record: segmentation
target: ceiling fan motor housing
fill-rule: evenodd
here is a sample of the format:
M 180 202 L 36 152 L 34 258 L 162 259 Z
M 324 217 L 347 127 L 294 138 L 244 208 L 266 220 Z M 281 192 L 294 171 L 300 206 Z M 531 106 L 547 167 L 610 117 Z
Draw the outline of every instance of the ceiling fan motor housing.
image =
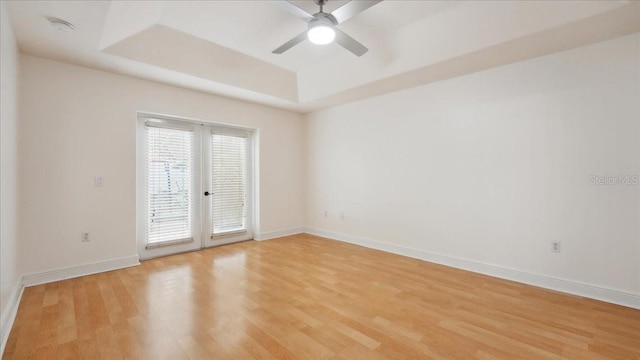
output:
M 311 19 L 308 24 L 309 29 L 319 26 L 336 27 L 337 23 L 336 19 L 330 14 L 322 13 L 318 13 L 314 15 L 314 19 Z

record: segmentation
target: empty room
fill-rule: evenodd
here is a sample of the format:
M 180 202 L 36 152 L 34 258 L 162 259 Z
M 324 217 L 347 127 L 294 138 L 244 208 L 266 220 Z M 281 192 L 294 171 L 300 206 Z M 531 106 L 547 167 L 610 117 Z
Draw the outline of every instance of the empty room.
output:
M 574 359 L 640 359 L 640 1 L 212 0 L 208 1 L 40 0 L 0 0 L 0 354 L 2 359 Z

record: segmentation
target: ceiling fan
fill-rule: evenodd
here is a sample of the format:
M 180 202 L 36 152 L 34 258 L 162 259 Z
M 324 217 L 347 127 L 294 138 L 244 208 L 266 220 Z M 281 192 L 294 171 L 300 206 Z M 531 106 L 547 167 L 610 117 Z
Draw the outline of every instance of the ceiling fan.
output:
M 382 0 L 363 1 L 359 0 L 349 2 L 330 13 L 325 13 L 322 7 L 326 4 L 327 0 L 313 0 L 321 9 L 315 14 L 310 14 L 289 1 L 285 0 L 283 3 L 293 15 L 302 19 L 308 23 L 308 30 L 298 35 L 271 52 L 275 54 L 281 54 L 308 38 L 314 44 L 322 45 L 330 43 L 334 41 L 338 44 L 357 56 L 361 56 L 369 50 L 365 46 L 337 28 L 338 25 L 348 20 L 361 12 L 382 1 Z

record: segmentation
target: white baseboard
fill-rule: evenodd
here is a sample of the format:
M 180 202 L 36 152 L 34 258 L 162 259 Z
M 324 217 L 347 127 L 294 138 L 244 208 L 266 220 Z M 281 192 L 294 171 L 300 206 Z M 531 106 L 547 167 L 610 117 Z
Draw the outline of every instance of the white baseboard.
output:
M 414 249 L 349 235 L 317 229 L 305 228 L 305 232 L 310 234 L 392 253 L 465 270 L 549 289 L 566 293 L 608 302 L 633 308 L 640 309 L 640 295 L 607 288 L 595 285 L 582 283 L 570 280 L 536 274 L 490 264 Z
M 274 231 L 262 233 L 258 233 L 254 234 L 254 240 L 260 241 L 272 239 L 287 236 L 299 234 L 305 232 L 305 228 L 301 227 L 297 228 L 293 228 L 285 229 Z
M 139 259 L 137 255 L 112 259 L 65 268 L 57 269 L 49 271 L 24 275 L 22 279 L 23 285 L 27 287 L 73 278 L 105 272 L 124 268 L 139 265 Z
M 11 330 L 13 326 L 20 302 L 24 289 L 21 281 L 17 281 L 9 297 L 7 305 L 3 312 L 0 318 L 0 358 L 4 352 L 8 339 Z

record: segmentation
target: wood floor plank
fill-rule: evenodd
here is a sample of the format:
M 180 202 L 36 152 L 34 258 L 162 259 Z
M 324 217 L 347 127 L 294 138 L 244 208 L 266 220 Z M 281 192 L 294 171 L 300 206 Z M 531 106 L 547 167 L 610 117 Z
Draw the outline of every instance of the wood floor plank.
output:
M 477 274 L 309 235 L 302 234 L 261 242 L 247 242 L 145 261 L 136 267 L 26 288 L 2 359 L 360 359 L 586 359 L 640 359 L 640 310 L 623 307 Z

